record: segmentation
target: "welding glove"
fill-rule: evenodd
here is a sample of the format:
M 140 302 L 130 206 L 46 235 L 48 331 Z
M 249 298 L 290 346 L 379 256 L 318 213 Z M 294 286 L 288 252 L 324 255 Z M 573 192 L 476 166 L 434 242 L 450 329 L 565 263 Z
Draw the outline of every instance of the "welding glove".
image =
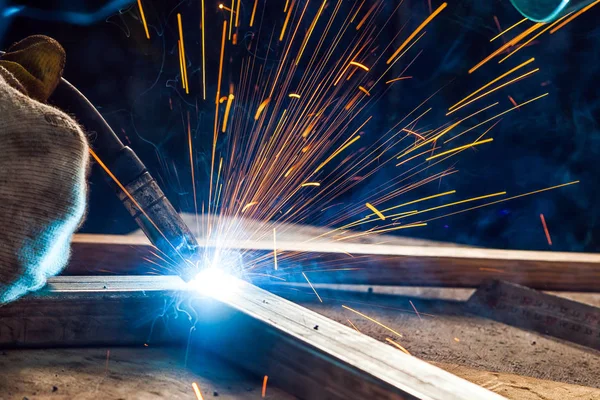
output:
M 57 41 L 44 36 L 31 36 L 13 45 L 0 59 L 0 304 L 14 300 L 29 291 L 37 290 L 45 284 L 47 278 L 60 272 L 68 260 L 72 235 L 82 221 L 86 206 L 86 178 L 88 167 L 88 143 L 79 125 L 65 113 L 44 103 L 58 85 L 65 62 L 65 52 Z

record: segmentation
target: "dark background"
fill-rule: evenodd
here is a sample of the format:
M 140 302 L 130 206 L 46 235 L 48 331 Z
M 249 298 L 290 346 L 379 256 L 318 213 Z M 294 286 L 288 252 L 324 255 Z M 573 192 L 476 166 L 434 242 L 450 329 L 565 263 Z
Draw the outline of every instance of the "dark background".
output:
M 504 109 L 511 107 L 507 95 L 521 102 L 548 91 L 551 95 L 505 117 L 495 129 L 493 146 L 461 156 L 456 165 L 460 173 L 440 184 L 440 191 L 456 189 L 462 198 L 503 190 L 512 195 L 579 179 L 579 185 L 517 200 L 434 221 L 425 228 L 401 232 L 412 236 L 500 248 L 529 249 L 549 249 L 538 215 L 544 213 L 553 241 L 552 250 L 579 251 L 600 251 L 599 186 L 600 166 L 597 161 L 600 150 L 599 115 L 600 11 L 599 7 L 589 11 L 554 35 L 545 34 L 515 57 L 512 66 L 534 56 L 541 71 L 525 83 L 502 90 L 497 97 Z M 193 130 L 199 182 L 207 175 L 212 125 L 211 105 L 207 108 L 198 96 L 200 90 L 199 0 L 178 2 L 149 0 L 143 2 L 152 40 L 146 40 L 136 5 L 125 1 L 72 1 L 16 2 L 0 0 L 0 48 L 5 49 L 12 43 L 30 34 L 46 34 L 59 40 L 67 51 L 68 59 L 64 75 L 96 105 L 122 140 L 137 152 L 178 209 L 193 212 L 186 135 L 184 129 L 184 111 L 193 110 Z M 431 102 L 434 108 L 447 107 L 507 69 L 487 66 L 468 78 L 466 71 L 499 46 L 499 42 L 489 43 L 489 39 L 499 32 L 494 21 L 495 15 L 504 29 L 522 18 L 508 1 L 487 1 L 463 0 L 450 2 L 447 10 L 429 27 L 423 41 L 424 52 L 410 82 L 389 101 L 376 104 L 376 124 L 387 126 L 441 86 L 450 85 Z M 103 172 L 94 166 L 90 180 L 90 206 L 83 232 L 124 233 L 137 228 L 104 181 Z M 206 0 L 207 36 L 207 81 L 214 81 L 219 52 L 220 28 L 224 15 L 215 1 Z M 186 52 L 192 63 L 188 70 L 192 96 L 182 96 L 177 59 L 177 11 L 185 16 Z M 406 21 L 411 31 L 429 14 L 427 1 L 404 0 L 396 21 L 385 32 L 390 39 Z M 281 24 L 283 1 L 269 0 L 265 20 Z M 253 1 L 242 2 L 242 19 L 248 17 Z M 392 171 L 383 171 L 375 178 L 382 183 L 391 178 Z M 418 189 L 411 199 L 432 194 Z M 342 200 L 349 202 L 357 192 L 347 193 Z M 396 0 L 385 5 L 391 14 Z M 208 98 L 215 88 L 208 86 Z

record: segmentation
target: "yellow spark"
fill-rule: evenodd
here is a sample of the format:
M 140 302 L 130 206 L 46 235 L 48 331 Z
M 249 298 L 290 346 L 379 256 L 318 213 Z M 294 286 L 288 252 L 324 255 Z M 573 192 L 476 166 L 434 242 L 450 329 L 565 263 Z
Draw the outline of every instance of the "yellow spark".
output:
M 181 47 L 181 42 L 182 41 L 178 40 L 178 53 L 179 57 L 180 71 L 182 87 L 184 89 L 186 88 L 185 81 L 184 64 L 183 55 Z
M 240 5 L 241 0 L 238 0 L 237 8 L 236 10 L 236 14 L 235 27 L 237 28 L 239 24 Z
M 368 90 L 361 86 L 357 87 L 368 96 L 370 96 L 370 94 Z
M 252 14 L 251 13 L 250 27 L 253 27 L 255 15 L 257 7 L 258 1 L 259 0 L 255 0 L 254 3 Z
M 402 44 L 393 54 L 387 61 L 386 64 L 390 64 L 396 57 L 420 31 L 444 9 L 447 7 L 447 3 L 445 2 L 441 5 L 422 22 L 417 28 Z
M 287 12 L 288 7 L 289 3 L 289 0 L 286 0 L 286 2 L 284 6 L 284 10 L 283 11 L 284 13 Z
M 364 4 L 365 0 L 363 0 L 357 9 L 350 21 L 351 24 L 352 22 L 353 24 L 354 20 Z
M 306 280 L 317 297 L 322 304 L 323 302 L 321 298 L 312 284 L 309 280 L 304 272 L 302 272 L 302 274 Z
M 319 171 L 321 169 L 329 162 L 335 157 L 348 147 L 358 140 L 360 139 L 360 135 L 357 135 L 347 143 L 343 145 L 330 156 L 322 163 L 319 165 L 315 171 L 315 173 Z
M 386 341 L 391 344 L 393 345 L 403 352 L 408 355 L 411 355 L 405 348 L 396 342 L 389 338 L 386 338 Z
M 456 190 L 453 190 L 449 191 L 430 196 L 422 198 L 408 202 L 383 210 L 383 212 L 391 211 L 391 210 L 414 204 L 420 202 L 435 198 L 440 197 L 447 195 L 456 193 Z
M 141 18 L 143 23 L 144 28 L 147 39 L 150 39 L 149 31 L 145 17 L 145 16 L 142 5 L 141 0 L 139 0 L 137 1 L 140 13 Z
M 559 25 L 550 31 L 550 35 L 554 33 L 563 27 L 582 14 L 599 3 L 600 3 L 600 0 L 595 1 L 574 14 Z
M 365 66 L 365 65 L 355 61 L 352 61 L 348 64 L 351 65 L 356 66 L 368 72 L 369 70 L 369 68 Z
M 442 205 L 424 210 L 418 212 L 413 214 L 414 215 L 432 211 L 448 207 L 473 201 L 475 201 L 498 196 L 504 195 L 507 193 L 504 191 L 502 192 L 498 192 L 472 198 L 466 199 L 459 201 Z
M 295 98 L 299 99 L 302 97 L 298 94 L 294 93 L 290 93 L 288 96 L 291 98 Z
M 460 342 L 460 339 L 456 337 L 455 336 L 454 341 L 459 342 Z
M 244 212 L 249 208 L 259 203 L 257 202 L 259 201 L 254 201 L 252 202 L 251 202 L 247 204 L 243 207 L 241 212 L 243 213 Z
M 301 187 L 314 186 L 319 187 L 320 185 L 320 183 L 318 182 L 309 182 L 301 184 Z
M 545 33 L 547 31 L 551 29 L 558 24 L 563 20 L 571 14 L 567 14 L 551 24 L 541 31 L 522 44 L 516 49 L 507 55 L 498 62 L 498 63 L 502 63 L 503 62 L 510 57 L 526 46 L 538 37 Z
M 426 157 L 426 161 L 429 161 L 436 158 L 452 153 L 468 148 L 477 146 L 483 144 L 488 143 L 493 141 L 493 138 L 489 138 L 484 140 L 475 142 L 452 149 L 443 152 L 432 156 L 427 158 Z
M 203 100 L 206 100 L 206 77 L 205 56 L 205 17 L 204 19 L 205 13 L 205 9 L 204 0 L 201 0 L 201 15 L 202 47 L 202 69 L 203 91 Z
M 427 226 L 427 223 L 413 223 L 415 224 L 404 225 L 391 228 L 388 228 L 372 231 L 356 234 L 342 238 L 342 240 L 346 240 L 352 238 L 360 237 L 368 235 L 384 233 L 394 231 L 419 227 Z M 414 215 L 420 212 L 413 212 L 415 213 L 410 213 L 410 215 Z
M 306 35 L 303 41 L 302 45 L 295 62 L 295 65 L 298 65 L 307 44 L 317 23 L 320 16 L 326 4 L 326 0 L 324 0 L 318 12 L 312 22 Z
M 203 397 L 198 386 L 196 382 L 193 382 L 192 385 L 194 391 L 197 398 L 197 400 L 203 400 Z
M 401 77 L 397 78 L 387 81 L 386 80 L 386 84 L 389 84 L 398 81 L 403 80 L 410 79 L 414 78 L 411 76 L 407 76 L 405 77 Z
M 274 267 L 275 270 L 278 270 L 277 253 L 276 234 L 276 228 L 273 228 L 273 241 L 274 247 L 273 251 Z
M 234 100 L 234 95 L 230 93 L 227 99 L 227 103 L 224 118 L 222 129 L 222 132 L 225 133 L 227 128 L 228 118 L 233 100 Z
M 522 63 L 516 67 L 501 75 L 489 82 L 484 85 L 449 108 L 451 110 L 467 100 L 475 95 L 503 78 L 536 60 L 534 58 L 530 58 L 530 59 Z
M 283 40 L 288 23 L 290 19 L 293 8 L 295 4 L 295 0 L 292 0 L 292 2 L 287 13 L 287 15 L 283 25 L 282 30 L 280 34 L 279 41 L 283 41 Z
M 454 109 L 448 112 L 446 115 L 447 116 L 472 103 L 498 90 L 520 80 L 539 71 L 541 69 L 537 68 L 533 70 L 521 75 L 490 90 L 476 97 Z
M 381 220 L 385 220 L 385 216 L 376 208 L 371 204 L 367 202 L 366 205 L 367 209 L 368 208 L 376 214 Z
M 472 207 L 462 210 L 429 219 L 428 221 L 436 220 L 442 218 L 481 208 L 511 200 L 531 195 L 541 193 L 547 191 L 552 190 L 571 185 L 580 183 L 580 181 L 573 181 L 570 182 L 554 186 L 526 193 L 510 197 L 492 202 L 477 206 Z
M 266 394 L 267 383 L 268 381 L 268 377 L 269 376 L 265 375 L 263 380 L 262 391 L 262 398 L 265 398 Z
M 524 18 L 516 23 L 505 30 L 501 32 L 490 40 L 490 42 L 494 41 L 495 40 L 511 30 L 522 23 L 528 20 L 528 18 Z
M 181 45 L 181 48 L 183 67 L 185 82 L 186 95 L 187 94 L 189 94 L 189 89 L 186 63 L 184 42 L 182 26 L 181 14 L 179 13 L 177 14 L 178 22 L 178 26 Z
M 229 29 L 228 40 L 230 40 L 231 42 L 231 38 L 233 23 L 233 13 L 234 5 L 235 0 L 232 0 L 230 14 Z
M 266 108 L 270 101 L 270 98 L 268 98 L 264 100 L 263 101 L 259 106 L 256 112 L 254 119 L 257 120 L 259 119 L 264 109 Z
M 228 96 L 222 96 L 219 100 L 219 104 L 221 104 L 226 101 L 228 100 Z
M 536 23 L 525 31 L 520 34 L 506 43 L 491 54 L 485 58 L 468 71 L 470 74 L 477 70 L 483 65 L 493 58 L 500 54 L 505 50 L 515 45 L 528 35 L 544 25 L 544 23 Z
M 344 305 L 342 305 L 342 307 L 357 314 L 366 319 L 376 324 L 393 333 L 399 337 L 403 337 L 401 334 L 387 326 L 364 314 L 351 308 Z
M 486 120 L 470 128 L 451 138 L 445 141 L 444 143 L 446 143 L 457 138 L 465 133 L 466 133 L 472 130 L 505 114 L 521 107 L 527 104 L 540 99 L 548 95 L 550 93 L 546 93 L 535 98 L 534 98 L 517 105 Z
M 359 329 L 348 319 L 347 320 L 352 327 L 358 332 L 361 333 Z

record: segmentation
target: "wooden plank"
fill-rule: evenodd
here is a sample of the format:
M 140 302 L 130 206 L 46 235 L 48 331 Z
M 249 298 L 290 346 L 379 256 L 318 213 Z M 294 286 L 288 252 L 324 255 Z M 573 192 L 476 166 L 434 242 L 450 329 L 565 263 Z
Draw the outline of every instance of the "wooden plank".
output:
M 176 282 L 177 277 L 143 277 L 143 283 L 138 277 L 62 277 L 51 280 L 46 289 L 0 309 L 0 344 L 4 347 L 11 345 L 80 345 L 84 343 L 120 344 L 141 342 L 152 336 L 149 327 L 153 321 L 161 320 L 174 341 L 185 342 L 192 325 L 189 356 L 193 358 L 195 345 L 207 348 L 259 376 L 268 375 L 271 383 L 303 399 L 346 399 L 350 398 L 470 400 L 477 399 L 501 399 L 501 397 L 420 360 L 393 349 L 378 341 L 243 281 L 232 278 L 225 283 L 234 289 L 227 297 L 223 291 L 212 297 L 201 297 L 191 286 Z M 115 330 L 107 339 L 105 326 Z M 77 326 L 68 325 L 77 321 Z
M 322 283 L 415 286 L 476 287 L 488 279 L 500 279 L 542 290 L 575 291 L 597 291 L 600 286 L 600 254 L 501 250 L 436 246 L 397 246 L 351 243 L 334 243 L 277 241 L 279 271 L 270 273 L 291 282 L 305 282 L 301 271 L 309 272 L 311 283 Z M 134 236 L 74 235 L 72 261 L 65 274 L 87 274 L 100 271 L 107 265 L 119 265 L 118 269 L 107 272 L 120 274 L 157 272 L 158 266 L 143 259 L 150 260 L 162 265 L 168 265 L 154 255 L 146 238 Z M 220 243 L 221 246 L 238 249 L 244 253 L 249 264 L 254 257 L 264 256 L 273 251 L 273 240 Z M 253 282 L 260 285 L 264 283 L 264 279 L 256 278 Z M 169 273 L 169 265 L 162 273 Z

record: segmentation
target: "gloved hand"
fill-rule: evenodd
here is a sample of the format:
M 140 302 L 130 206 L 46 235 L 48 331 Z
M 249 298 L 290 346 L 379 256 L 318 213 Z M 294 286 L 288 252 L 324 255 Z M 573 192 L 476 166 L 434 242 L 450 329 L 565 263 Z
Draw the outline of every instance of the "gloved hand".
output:
M 41 288 L 48 277 L 58 274 L 68 261 L 71 237 L 84 217 L 86 198 L 86 179 L 88 167 L 88 144 L 82 130 L 76 122 L 63 112 L 44 103 L 56 87 L 60 79 L 65 62 L 65 53 L 61 46 L 54 40 L 44 36 L 31 36 L 11 46 L 0 61 L 0 304 L 14 300 L 27 292 Z

